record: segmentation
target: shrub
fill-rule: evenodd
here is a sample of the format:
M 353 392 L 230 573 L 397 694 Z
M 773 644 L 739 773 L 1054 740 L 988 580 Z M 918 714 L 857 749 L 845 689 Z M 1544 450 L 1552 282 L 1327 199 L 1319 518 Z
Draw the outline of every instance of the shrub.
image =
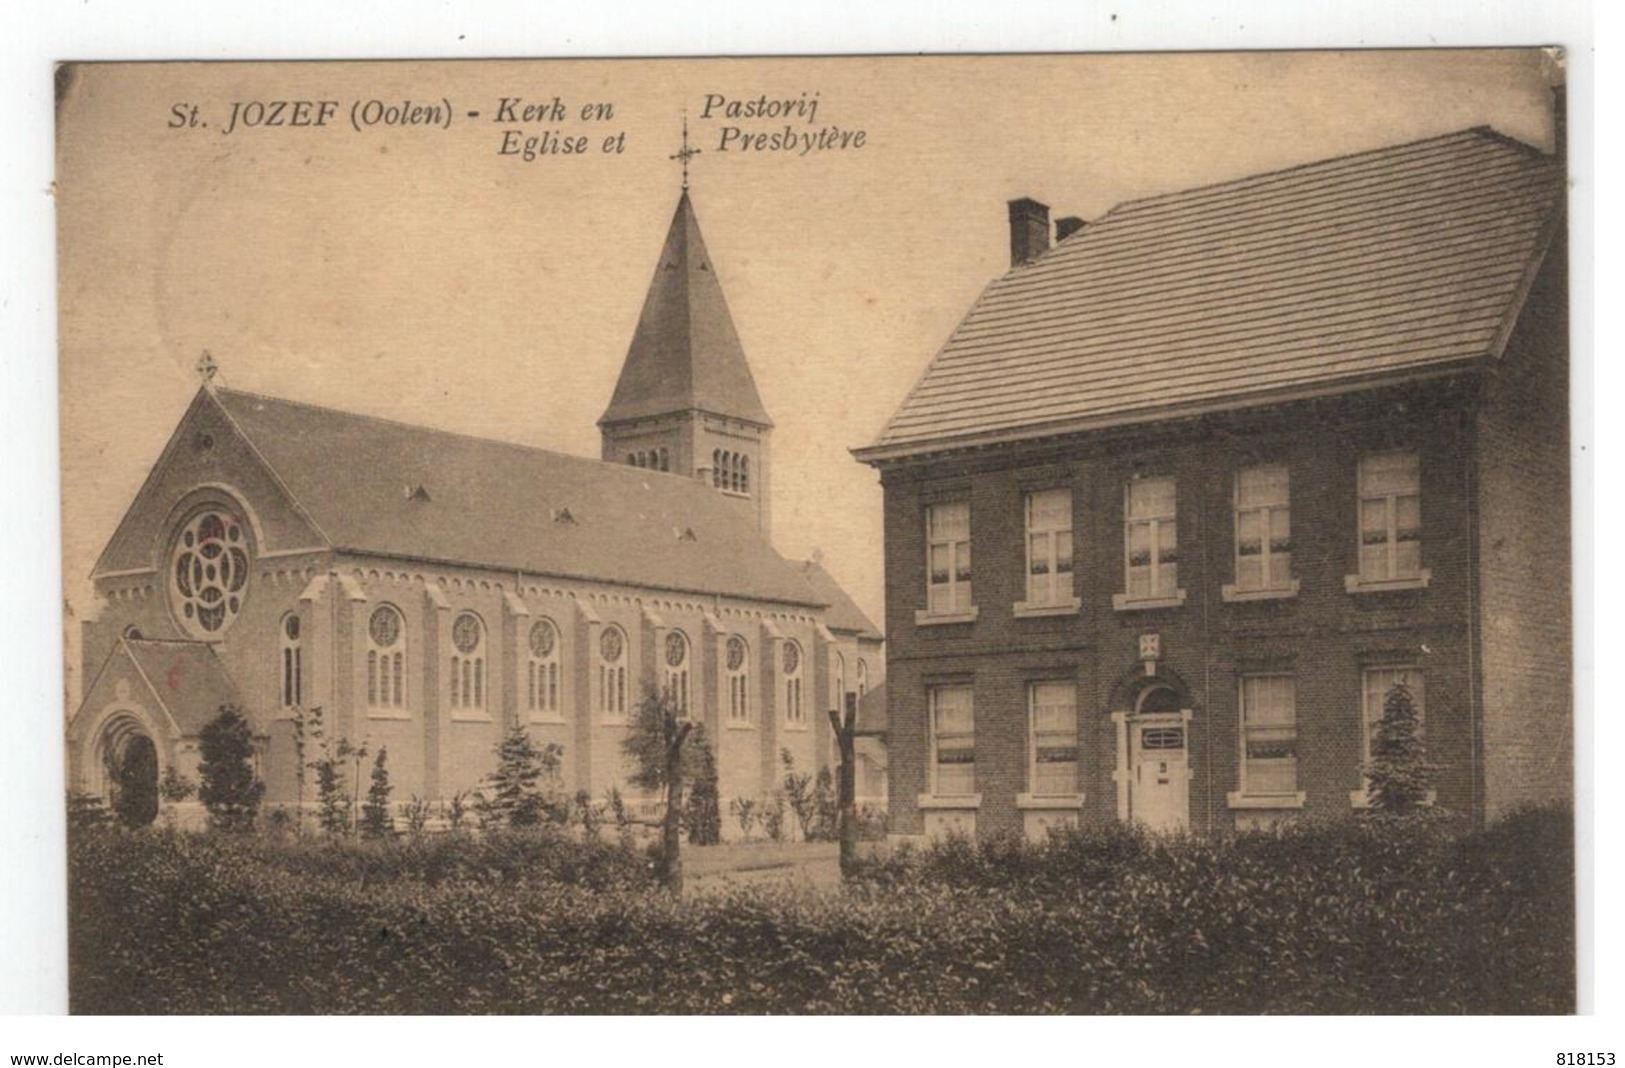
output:
M 218 715 L 204 726 L 200 734 L 200 778 L 199 797 L 209 813 L 211 825 L 217 829 L 232 833 L 240 833 L 252 829 L 264 787 L 255 777 L 251 762 L 254 751 L 251 729 L 247 721 L 234 706 L 222 706 Z
M 707 740 L 703 737 L 695 744 L 699 757 L 698 766 L 684 810 L 684 824 L 687 830 L 689 844 L 696 845 L 714 845 L 721 841 L 721 813 L 715 757 Z
M 561 823 L 568 819 L 568 807 L 557 794 L 563 750 L 556 742 L 538 746 L 523 726 L 514 726 L 505 732 L 497 747 L 497 767 L 487 779 L 488 795 L 482 793 L 479 806 L 483 823 L 517 828 L 537 826 L 548 819 Z
M 391 787 L 386 766 L 387 748 L 381 746 L 377 752 L 371 774 L 367 798 L 362 807 L 361 829 L 364 835 L 373 838 L 384 837 L 395 833 L 390 804 Z
M 1410 690 L 1402 680 L 1394 684 L 1385 695 L 1382 715 L 1374 730 L 1371 745 L 1371 759 L 1364 767 L 1371 804 L 1374 810 L 1396 813 L 1411 813 L 1426 804 L 1436 766 L 1427 762 L 1420 721 Z
M 172 804 L 184 802 L 196 794 L 197 786 L 190 778 L 179 773 L 174 764 L 170 764 L 166 767 L 158 785 L 158 793 L 161 799 Z
M 743 797 L 737 797 L 730 802 L 730 810 L 734 815 L 743 837 L 746 841 L 750 840 L 758 819 L 758 804 L 755 799 Z

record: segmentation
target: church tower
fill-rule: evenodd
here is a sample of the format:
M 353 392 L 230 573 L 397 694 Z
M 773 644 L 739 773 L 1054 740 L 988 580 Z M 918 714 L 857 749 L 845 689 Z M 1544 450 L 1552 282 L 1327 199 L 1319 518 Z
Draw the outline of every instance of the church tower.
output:
M 685 183 L 611 402 L 598 422 L 602 437 L 602 458 L 697 478 L 751 509 L 764 536 L 770 535 L 770 437 L 773 424 L 762 403 L 701 233 Z

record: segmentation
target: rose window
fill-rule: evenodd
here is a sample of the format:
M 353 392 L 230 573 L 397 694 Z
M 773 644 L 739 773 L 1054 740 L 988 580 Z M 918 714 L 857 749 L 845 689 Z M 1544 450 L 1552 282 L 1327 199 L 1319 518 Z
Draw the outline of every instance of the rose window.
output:
M 539 659 L 545 659 L 550 656 L 555 646 L 556 638 L 553 626 L 548 622 L 543 621 L 535 624 L 531 629 L 529 636 L 529 643 L 532 654 Z
M 172 601 L 185 629 L 201 638 L 221 635 L 239 613 L 249 576 L 249 561 L 247 540 L 240 522 L 227 514 L 210 511 L 198 515 L 185 526 L 176 545 L 171 580 Z
M 668 666 L 675 668 L 680 667 L 685 663 L 687 656 L 687 643 L 683 635 L 674 632 L 667 635 L 665 646 L 666 650 L 666 659 Z
M 611 629 L 604 632 L 601 637 L 600 647 L 602 659 L 610 664 L 616 662 L 620 659 L 622 652 L 622 637 L 618 630 Z
M 783 650 L 783 670 L 786 675 L 794 675 L 799 668 L 800 656 L 799 647 L 793 643 L 786 643 Z
M 746 656 L 746 649 L 744 641 L 738 637 L 732 637 L 728 640 L 726 652 L 726 659 L 728 670 L 737 671 L 743 667 Z
M 453 643 L 457 650 L 464 655 L 470 655 L 479 647 L 481 638 L 481 625 L 478 619 L 470 614 L 463 614 L 454 622 L 452 632 Z

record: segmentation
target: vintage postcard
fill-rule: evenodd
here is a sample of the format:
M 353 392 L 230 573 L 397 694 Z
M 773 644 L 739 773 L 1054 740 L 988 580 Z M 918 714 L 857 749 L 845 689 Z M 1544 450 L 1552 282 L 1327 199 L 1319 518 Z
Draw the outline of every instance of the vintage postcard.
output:
M 723 59 L 63 64 L 56 83 L 71 1008 L 77 1013 L 1571 1013 L 1576 1008 L 1566 115 L 1563 54 L 1534 49 Z

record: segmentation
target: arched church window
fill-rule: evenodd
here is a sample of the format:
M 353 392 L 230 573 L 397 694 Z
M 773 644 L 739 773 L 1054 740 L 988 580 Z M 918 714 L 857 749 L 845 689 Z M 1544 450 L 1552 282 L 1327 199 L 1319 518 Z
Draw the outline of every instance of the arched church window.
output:
M 688 715 L 690 705 L 690 643 L 682 631 L 674 629 L 666 634 L 664 654 L 664 688 L 675 704 L 680 715 Z
M 837 650 L 834 655 L 833 672 L 833 698 L 830 706 L 839 710 L 844 710 L 844 696 L 846 692 L 846 671 L 844 655 Z
M 748 456 L 741 456 L 739 459 L 739 488 L 741 492 L 748 493 L 750 489 L 749 478 L 749 460 Z
M 868 691 L 868 671 L 866 661 L 860 658 L 856 664 L 856 686 L 860 703 Z
M 248 540 L 242 522 L 224 511 L 211 509 L 197 514 L 184 525 L 174 547 L 169 575 L 169 591 L 172 608 L 183 629 L 195 637 L 208 640 L 221 637 L 240 612 L 249 577 L 249 553 Z
M 658 450 L 659 471 L 663 472 L 669 472 L 669 456 L 668 449 L 663 447 Z
M 606 720 L 623 720 L 627 712 L 627 652 L 625 633 L 617 626 L 608 626 L 600 635 L 598 650 L 598 706 L 602 718 Z
M 482 621 L 473 613 L 465 612 L 458 616 L 453 624 L 451 633 L 453 652 L 450 663 L 451 705 L 453 709 L 481 709 L 485 708 L 484 677 L 485 670 L 484 629 Z
M 405 686 L 404 654 L 406 647 L 404 624 L 401 614 L 395 607 L 385 604 L 375 609 L 368 621 L 367 684 L 367 703 L 369 707 L 384 708 L 402 708 L 405 704 Z
M 724 475 L 722 461 L 722 454 L 721 450 L 713 450 L 712 461 L 713 483 L 714 487 L 720 488 L 724 486 Z
M 626 460 L 627 465 L 632 466 L 637 466 L 637 457 L 635 453 L 628 453 Z
M 297 613 L 289 612 L 282 617 L 280 628 L 280 705 L 285 708 L 302 707 L 302 646 L 301 621 Z
M 533 623 L 528 635 L 528 707 L 531 712 L 551 717 L 559 714 L 562 710 L 560 691 L 560 645 L 558 630 L 551 620 L 543 619 Z
M 803 680 L 802 665 L 803 661 L 801 647 L 794 640 L 786 640 L 782 650 L 782 670 L 784 693 L 784 716 L 787 724 L 793 726 L 801 726 L 805 724 L 804 708 L 802 700 Z
M 750 710 L 748 684 L 749 668 L 749 649 L 744 639 L 736 635 L 727 640 L 725 662 L 728 681 L 730 722 L 747 723 L 750 718 Z

